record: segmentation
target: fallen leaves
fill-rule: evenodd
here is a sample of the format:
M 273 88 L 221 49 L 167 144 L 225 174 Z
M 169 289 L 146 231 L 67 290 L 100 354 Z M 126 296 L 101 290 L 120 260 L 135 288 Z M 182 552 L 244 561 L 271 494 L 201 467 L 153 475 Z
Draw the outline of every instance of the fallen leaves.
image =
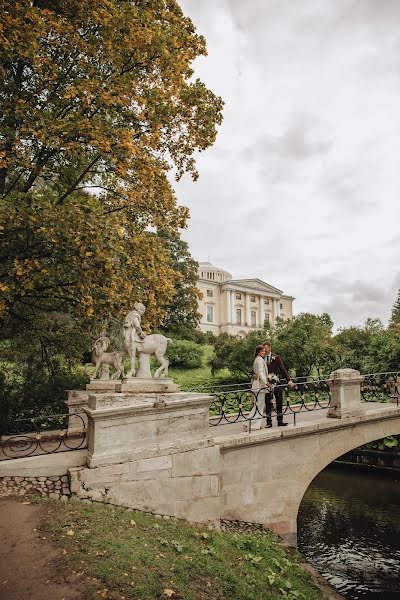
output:
M 176 592 L 174 590 L 167 588 L 163 590 L 163 593 L 166 597 L 170 598 L 174 596 L 176 596 Z

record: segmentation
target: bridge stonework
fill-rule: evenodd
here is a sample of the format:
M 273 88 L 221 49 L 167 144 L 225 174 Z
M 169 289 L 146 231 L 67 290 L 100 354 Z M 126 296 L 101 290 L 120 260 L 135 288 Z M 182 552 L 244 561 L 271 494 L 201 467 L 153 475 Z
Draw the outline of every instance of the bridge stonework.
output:
M 165 390 L 165 384 L 160 383 L 160 392 L 135 392 L 91 390 L 83 397 L 78 394 L 73 397 L 74 404 L 82 403 L 88 425 L 88 450 L 34 456 L 0 462 L 0 476 L 23 476 L 68 475 L 72 494 L 99 502 L 109 503 L 192 521 L 218 524 L 221 519 L 245 521 L 268 526 L 292 544 L 296 544 L 296 523 L 298 510 L 304 494 L 314 477 L 336 458 L 355 448 L 373 440 L 400 433 L 400 407 L 395 404 L 362 403 L 360 396 L 361 375 L 345 368 L 332 374 L 330 380 L 332 395 L 327 416 L 316 411 L 308 414 L 307 421 L 285 427 L 242 432 L 238 431 L 239 423 L 216 428 L 209 426 L 209 406 L 214 397 L 208 395 Z
M 177 393 L 145 394 L 94 394 L 89 396 L 89 407 L 85 408 L 89 424 L 87 466 L 70 469 L 71 491 L 81 497 L 194 521 L 218 523 L 220 519 L 252 522 L 268 526 L 292 544 L 296 544 L 296 523 L 298 510 L 303 496 L 314 477 L 331 462 L 346 452 L 375 439 L 400 433 L 400 408 L 394 405 L 380 405 L 369 410 L 361 402 L 360 393 L 361 375 L 356 371 L 345 369 L 331 374 L 332 399 L 327 417 L 294 426 L 235 433 L 227 426 L 223 436 L 213 436 L 208 421 L 208 408 L 212 398 L 204 394 Z
M 362 416 L 331 420 L 326 419 L 305 425 L 287 428 L 283 431 L 254 433 L 249 436 L 226 437 L 215 440 L 220 447 L 222 463 L 221 469 L 222 511 L 222 518 L 229 520 L 237 520 L 261 523 L 272 529 L 290 544 L 295 545 L 297 534 L 297 516 L 300 504 L 305 492 L 315 476 L 335 459 L 354 448 L 374 440 L 390 435 L 400 434 L 400 408 L 387 408 L 367 411 Z

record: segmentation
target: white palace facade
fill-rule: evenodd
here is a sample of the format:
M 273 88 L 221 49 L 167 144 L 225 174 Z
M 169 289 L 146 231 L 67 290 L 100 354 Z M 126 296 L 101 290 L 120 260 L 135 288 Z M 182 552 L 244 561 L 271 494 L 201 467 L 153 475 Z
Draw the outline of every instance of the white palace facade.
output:
M 292 305 L 294 298 L 285 294 L 280 290 L 259 279 L 244 279 L 234 280 L 230 273 L 207 262 L 201 262 L 199 266 L 197 287 L 202 294 L 202 298 L 199 302 L 199 311 L 201 315 L 199 329 L 205 332 L 210 331 L 216 335 L 225 332 L 238 337 L 245 337 L 250 330 L 261 328 L 266 320 L 274 325 L 278 316 L 289 320 L 292 316 Z

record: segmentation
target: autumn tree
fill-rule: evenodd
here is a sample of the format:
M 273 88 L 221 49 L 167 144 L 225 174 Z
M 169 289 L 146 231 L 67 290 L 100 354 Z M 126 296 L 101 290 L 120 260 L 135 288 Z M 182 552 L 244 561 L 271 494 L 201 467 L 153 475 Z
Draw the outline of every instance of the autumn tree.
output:
M 0 310 L 3 321 L 3 337 L 18 336 L 41 342 L 41 348 L 80 353 L 78 337 L 74 332 L 99 328 L 111 315 L 120 316 L 137 298 L 148 303 L 147 322 L 150 326 L 161 323 L 182 277 L 158 231 L 175 237 L 186 223 L 188 210 L 178 205 L 167 175 L 172 168 L 177 178 L 186 172 L 196 179 L 195 153 L 214 143 L 217 125 L 221 122 L 222 101 L 193 76 L 191 64 L 196 57 L 206 54 L 205 41 L 174 0 L 0 0 L 2 19 L 0 30 L 0 261 Z

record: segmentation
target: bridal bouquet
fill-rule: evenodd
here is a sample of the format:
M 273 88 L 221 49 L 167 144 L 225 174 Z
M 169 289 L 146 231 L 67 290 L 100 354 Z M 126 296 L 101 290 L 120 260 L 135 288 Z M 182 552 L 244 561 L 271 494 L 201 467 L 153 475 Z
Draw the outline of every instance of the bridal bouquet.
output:
M 268 382 L 273 385 L 275 385 L 279 383 L 279 379 L 278 375 L 274 373 L 270 373 L 269 375 L 268 373 Z

